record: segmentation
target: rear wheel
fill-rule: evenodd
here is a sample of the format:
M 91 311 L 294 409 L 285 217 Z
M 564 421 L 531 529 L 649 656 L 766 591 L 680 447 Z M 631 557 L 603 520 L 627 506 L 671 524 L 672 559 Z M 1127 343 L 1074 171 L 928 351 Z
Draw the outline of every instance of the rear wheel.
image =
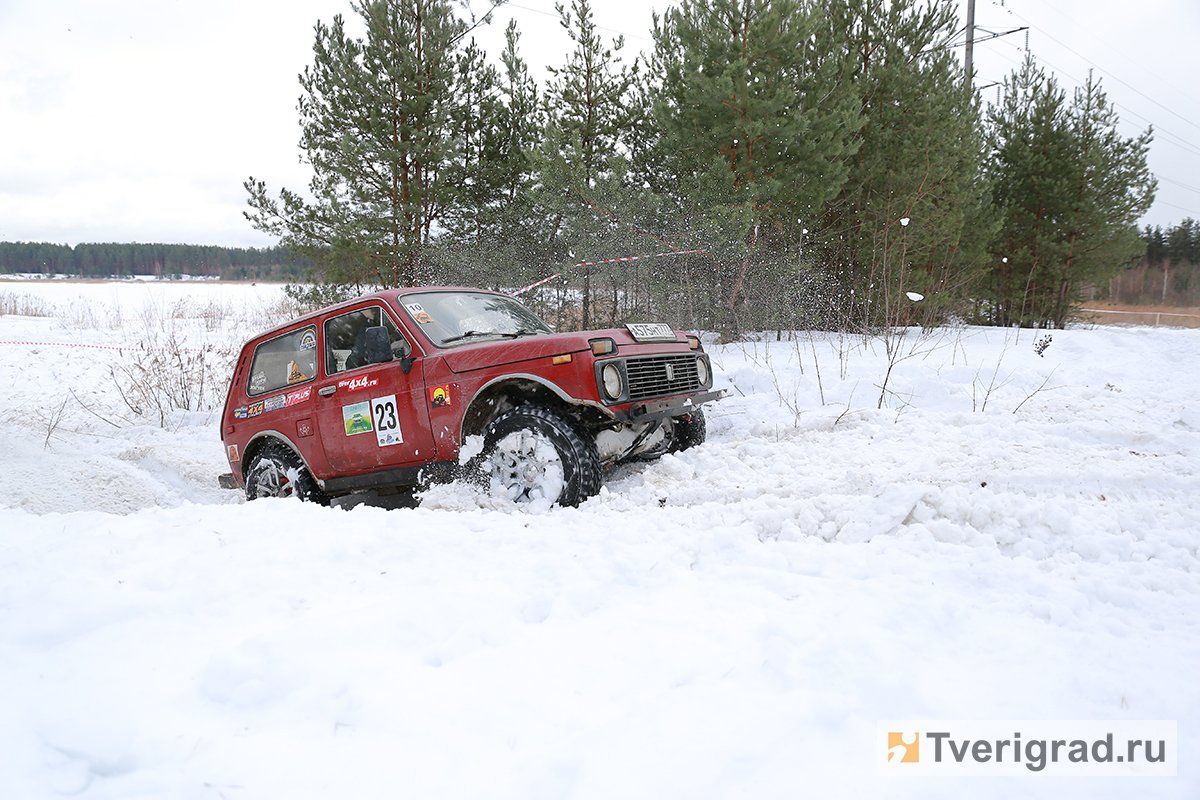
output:
M 582 433 L 569 417 L 547 408 L 527 405 L 515 408 L 499 416 L 488 426 L 480 459 L 482 475 L 494 495 L 505 497 L 515 503 L 547 508 L 555 503 L 565 506 L 575 506 L 599 492 L 602 481 L 600 460 L 593 440 Z
M 264 497 L 296 497 L 302 500 L 328 505 L 329 497 L 320 488 L 299 456 L 287 446 L 272 443 L 266 446 L 253 457 L 246 479 L 246 493 L 248 501 Z

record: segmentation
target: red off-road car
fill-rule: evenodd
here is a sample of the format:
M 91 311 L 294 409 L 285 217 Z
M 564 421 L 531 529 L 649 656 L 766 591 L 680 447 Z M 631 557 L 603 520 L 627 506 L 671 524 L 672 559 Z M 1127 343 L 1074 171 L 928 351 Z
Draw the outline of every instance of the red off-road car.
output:
M 576 505 L 600 490 L 603 468 L 631 460 L 654 457 L 703 443 L 707 431 L 701 405 L 718 398 L 710 362 L 697 337 L 674 331 L 664 324 L 629 324 L 625 328 L 558 334 L 511 296 L 468 288 L 427 288 L 382 291 L 313 313 L 255 337 L 241 349 L 222 417 L 222 436 L 235 483 L 246 488 L 247 497 L 294 496 L 323 503 L 340 496 L 401 494 L 433 481 L 451 479 L 466 472 L 487 482 L 492 492 L 520 503 Z M 465 441 L 482 436 L 482 448 L 469 459 L 459 459 Z

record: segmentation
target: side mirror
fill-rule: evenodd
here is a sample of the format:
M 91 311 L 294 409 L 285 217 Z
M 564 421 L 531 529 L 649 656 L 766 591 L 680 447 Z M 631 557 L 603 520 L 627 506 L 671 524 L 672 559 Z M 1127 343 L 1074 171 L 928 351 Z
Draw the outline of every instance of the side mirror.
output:
M 393 356 L 390 345 L 390 338 L 387 329 L 381 326 L 370 327 L 366 332 L 366 360 L 368 364 L 377 364 L 393 361 Z

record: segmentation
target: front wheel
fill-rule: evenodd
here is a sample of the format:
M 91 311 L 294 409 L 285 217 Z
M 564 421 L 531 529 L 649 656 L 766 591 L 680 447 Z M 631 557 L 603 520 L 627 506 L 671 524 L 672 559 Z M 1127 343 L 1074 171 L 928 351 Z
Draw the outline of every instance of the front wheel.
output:
M 594 441 L 582 433 L 571 419 L 553 410 L 538 406 L 527 405 L 515 408 L 500 415 L 488 426 L 480 459 L 483 475 L 494 495 L 505 497 L 515 503 L 547 508 L 555 503 L 565 506 L 575 506 L 599 492 L 602 481 L 601 465 Z
M 330 499 L 320 488 L 298 455 L 288 447 L 277 443 L 267 445 L 253 457 L 250 468 L 246 475 L 246 491 L 247 501 L 265 497 L 293 497 L 326 505 Z
M 672 418 L 674 439 L 672 448 L 673 452 L 685 450 L 703 444 L 706 440 L 707 432 L 706 419 L 702 408 L 697 407 L 687 415 Z

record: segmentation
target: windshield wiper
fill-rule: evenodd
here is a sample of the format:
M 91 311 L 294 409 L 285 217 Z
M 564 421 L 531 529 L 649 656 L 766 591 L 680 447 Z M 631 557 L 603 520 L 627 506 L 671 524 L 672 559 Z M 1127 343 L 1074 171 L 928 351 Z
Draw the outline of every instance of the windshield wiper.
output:
M 528 335 L 536 335 L 537 331 L 521 328 L 514 332 L 486 331 L 479 331 L 473 330 L 465 332 L 461 334 L 445 338 L 441 342 L 444 344 L 469 338 L 484 336 L 494 336 L 508 338 L 517 338 Z
M 443 339 L 443 343 L 447 343 L 473 337 L 489 335 L 493 335 L 494 332 L 479 331 L 471 330 L 458 335 L 448 337 Z

